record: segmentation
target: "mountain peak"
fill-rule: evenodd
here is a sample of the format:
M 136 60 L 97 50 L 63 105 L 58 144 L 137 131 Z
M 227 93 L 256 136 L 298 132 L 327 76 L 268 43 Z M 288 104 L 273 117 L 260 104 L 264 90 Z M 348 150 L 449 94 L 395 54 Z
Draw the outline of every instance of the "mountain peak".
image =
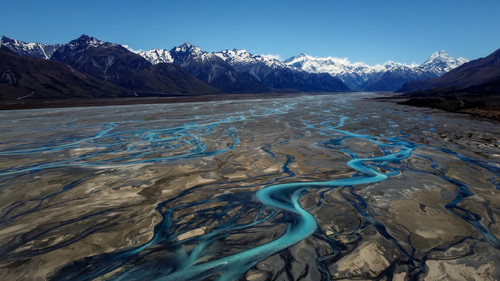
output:
M 15 41 L 15 39 L 12 39 L 3 35 L 1 35 L 0 40 L 0 42 L 7 41 Z
M 181 47 L 190 48 L 194 46 L 188 42 L 186 42 L 179 47 Z
M 15 46 L 30 44 L 17 40 L 18 39 L 13 39 L 6 36 L 2 35 L 0 39 L 0 44 L 9 45 L 17 45 Z
M 295 58 L 306 58 L 310 57 L 306 54 L 304 53 L 300 53 L 297 55 L 292 57 Z
M 308 55 L 304 53 L 300 53 L 300 54 L 293 56 L 285 60 L 284 62 L 288 64 L 292 64 L 296 63 L 300 61 L 304 61 L 313 58 Z
M 173 51 L 177 53 L 186 53 L 197 54 L 201 54 L 202 52 L 202 51 L 199 47 L 195 46 L 194 46 L 188 42 L 185 42 L 185 43 L 179 46 L 174 48 Z
M 457 58 L 451 57 L 446 51 L 442 50 L 434 53 L 423 63 L 419 66 L 426 71 L 430 71 L 438 75 L 441 75 L 469 61 L 469 60 L 461 57 Z
M 442 51 L 438 51 L 432 54 L 429 58 L 430 60 L 440 58 L 451 58 L 448 53 L 444 50 L 440 50 Z
M 85 48 L 92 47 L 97 47 L 105 45 L 111 45 L 111 43 L 108 43 L 97 39 L 97 38 L 89 36 L 85 34 L 83 34 L 78 38 L 69 42 L 69 45 L 73 47 L 81 47 Z
M 78 39 L 79 40 L 88 40 L 93 38 L 95 37 L 92 37 L 86 34 L 82 34 Z

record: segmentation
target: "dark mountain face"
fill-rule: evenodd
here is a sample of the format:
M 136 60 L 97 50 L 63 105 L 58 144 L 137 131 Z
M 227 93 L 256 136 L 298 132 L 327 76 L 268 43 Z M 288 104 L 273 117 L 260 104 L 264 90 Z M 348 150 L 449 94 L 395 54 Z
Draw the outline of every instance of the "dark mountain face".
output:
M 333 77 L 329 74 L 325 73 L 302 73 L 301 76 L 305 78 L 303 80 L 305 83 L 304 88 L 308 91 L 316 91 L 320 92 L 324 91 L 329 92 L 342 92 L 350 90 L 340 79 Z
M 180 67 L 169 63 L 161 63 L 139 71 L 123 81 L 123 86 L 128 89 L 154 94 L 170 93 L 179 94 L 179 93 L 196 95 L 201 94 L 211 94 L 221 92 L 217 89 L 210 86 L 196 78 Z
M 349 88 L 339 79 L 325 73 L 308 73 L 304 71 L 298 71 L 287 68 L 281 69 L 274 69 L 267 72 L 265 76 L 262 77 L 262 83 L 275 89 L 289 90 L 293 90 L 307 92 L 336 92 L 349 91 Z
M 368 80 L 363 84 L 362 89 L 366 91 L 396 91 L 406 83 L 412 81 L 416 81 L 428 79 L 438 77 L 433 73 L 428 72 L 406 71 L 388 71 L 374 76 Z
M 95 38 L 84 35 L 79 38 L 68 43 L 60 48 L 52 55 L 51 59 L 65 63 L 73 67 L 82 72 L 131 90 L 157 94 L 164 93 L 188 93 L 195 94 L 216 93 L 216 89 L 207 85 L 195 78 L 179 67 L 169 66 L 154 66 L 141 56 L 132 52 L 120 45 L 115 44 L 98 40 Z
M 84 35 L 79 38 L 68 43 L 55 51 L 51 58 L 53 60 L 62 62 L 71 66 L 80 71 L 109 82 L 122 86 L 124 81 L 135 73 L 141 70 L 146 69 L 152 66 L 151 64 L 140 56 L 131 52 L 125 48 L 119 45 L 100 41 L 95 38 Z
M 36 98 L 53 99 L 84 98 L 94 98 L 98 97 L 102 98 L 132 96 L 130 92 L 120 87 L 80 72 L 62 63 L 38 58 L 31 58 L 18 55 L 14 53 L 9 49 L 2 46 L 0 49 L 0 99 L 7 100 L 38 99 Z
M 482 92 L 495 93 L 495 87 L 485 85 L 496 85 L 496 81 L 500 80 L 500 49 L 486 57 L 471 61 L 460 66 L 454 69 L 438 78 L 422 81 L 408 83 L 398 90 L 400 92 L 416 92 L 433 91 L 438 90 L 442 92 L 463 91 L 467 91 Z
M 232 66 L 222 59 L 214 54 L 201 51 L 201 49 L 188 43 L 186 43 L 178 47 L 173 48 L 170 52 L 174 64 L 178 65 L 197 78 L 215 87 L 227 92 L 263 92 L 268 91 L 267 87 L 258 82 L 252 75 L 236 71 Z

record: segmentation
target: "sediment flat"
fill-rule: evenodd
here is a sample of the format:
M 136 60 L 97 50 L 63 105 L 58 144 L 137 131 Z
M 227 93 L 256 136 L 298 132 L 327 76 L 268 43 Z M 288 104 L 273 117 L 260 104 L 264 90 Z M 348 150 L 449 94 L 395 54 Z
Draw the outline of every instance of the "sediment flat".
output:
M 172 98 L 176 102 L 99 106 L 48 108 L 44 109 L 0 111 L 0 131 L 0 276 L 0 280 L 199 280 L 338 280 L 496 280 L 500 279 L 500 198 L 500 134 L 496 123 L 460 114 L 377 101 L 374 93 L 331 94 L 279 96 L 240 95 L 237 99 L 229 98 L 183 102 L 184 97 Z

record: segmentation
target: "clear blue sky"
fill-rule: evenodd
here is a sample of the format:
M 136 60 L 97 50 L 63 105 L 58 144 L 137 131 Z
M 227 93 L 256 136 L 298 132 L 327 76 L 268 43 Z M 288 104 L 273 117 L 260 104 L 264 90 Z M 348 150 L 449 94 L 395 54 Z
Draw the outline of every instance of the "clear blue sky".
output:
M 184 0 L 136 0 L 132 1 L 98 0 L 0 0 L 0 34 L 27 42 L 56 43 L 65 43 L 85 33 L 102 40 L 128 45 L 134 49 L 171 48 L 187 41 L 207 51 L 216 51 L 235 48 L 244 49 L 256 54 L 275 54 L 284 59 L 296 54 L 303 53 L 315 56 L 347 57 L 352 61 L 363 61 L 370 64 L 382 63 L 388 60 L 410 63 L 414 62 L 421 63 L 433 52 L 444 49 L 452 56 L 461 56 L 473 59 L 486 56 L 500 47 L 500 0 L 350 0 L 298 1 L 256 0 L 250 1 Z

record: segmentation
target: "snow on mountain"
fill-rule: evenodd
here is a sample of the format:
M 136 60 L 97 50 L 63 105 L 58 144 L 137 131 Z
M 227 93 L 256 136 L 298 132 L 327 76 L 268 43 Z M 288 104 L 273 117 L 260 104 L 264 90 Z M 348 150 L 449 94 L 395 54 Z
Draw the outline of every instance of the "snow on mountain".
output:
M 107 42 L 102 41 L 97 39 L 98 38 L 88 36 L 84 34 L 78 38 L 69 42 L 69 43 L 64 45 L 65 48 L 70 50 L 74 50 L 78 49 L 81 50 L 85 50 L 90 48 L 109 47 L 117 47 L 119 46 L 124 48 L 126 48 L 118 44 Z
M 151 63 L 155 65 L 159 63 L 173 63 L 173 59 L 171 55 L 169 50 L 161 49 L 155 49 L 157 48 L 147 51 L 139 52 L 138 54 L 145 58 L 147 60 Z
M 245 50 L 234 49 L 232 50 L 226 50 L 215 53 L 214 54 L 218 56 L 224 60 L 237 69 L 242 67 L 246 67 L 253 64 L 263 64 L 269 67 L 274 68 L 282 68 L 287 66 L 284 63 L 276 58 L 276 56 L 268 55 L 258 55 L 252 54 Z
M 371 66 L 361 62 L 351 63 L 347 58 L 325 57 L 324 58 L 318 57 L 314 57 L 304 54 L 300 54 L 283 61 L 286 65 L 303 70 L 310 73 L 326 73 L 339 78 L 351 89 L 359 89 L 362 83 L 370 78 L 372 74 L 382 71 L 387 67 L 381 65 Z
M 224 50 L 213 54 L 219 57 L 230 65 L 236 70 L 242 72 L 248 73 L 257 79 L 257 81 L 263 81 L 269 75 L 273 72 L 280 70 L 287 69 L 288 66 L 274 56 L 270 55 L 260 55 L 252 54 L 245 50 L 234 49 L 232 50 Z
M 465 101 L 467 96 L 473 97 L 472 101 L 469 105 L 477 106 L 482 103 L 476 102 L 478 97 L 483 97 L 490 96 L 492 99 L 481 100 L 486 102 L 485 104 L 490 105 L 495 102 L 495 99 L 500 91 L 500 49 L 486 57 L 477 59 L 464 64 L 448 72 L 437 78 L 424 81 L 413 81 L 404 85 L 398 92 L 402 92 L 413 93 L 409 96 L 434 97 L 439 97 L 447 100 L 452 97 L 461 96 Z M 437 63 L 450 60 L 446 53 L 439 52 L 430 57 Z M 454 109 L 463 108 L 464 104 L 462 102 Z M 453 108 L 454 104 L 452 107 L 447 107 L 447 109 Z M 446 103 L 447 106 L 453 103 Z M 464 106 L 468 106 L 466 101 Z
M 205 64 L 211 62 L 219 65 L 221 61 L 220 58 L 213 53 L 209 52 L 204 52 L 197 46 L 191 45 L 188 41 L 180 46 L 174 48 L 170 50 L 170 55 L 173 59 L 173 63 L 181 66 L 182 67 L 186 67 L 193 62 Z
M 367 75 L 390 70 L 404 68 L 411 69 L 415 67 L 414 65 L 408 65 L 390 61 L 387 62 L 383 65 L 375 65 L 371 66 L 361 62 L 350 62 L 348 58 L 325 57 L 313 57 L 305 54 L 301 54 L 290 58 L 284 61 L 287 65 L 302 69 L 302 70 L 313 73 L 328 73 L 333 76 L 356 75 L 360 77 L 367 77 Z
M 434 73 L 439 76 L 440 76 L 449 71 L 469 61 L 469 60 L 462 57 L 458 58 L 454 58 L 450 56 L 443 50 L 434 53 L 423 63 L 419 66 L 422 70 L 427 71 Z
M 421 65 L 410 65 L 389 61 L 382 65 L 370 65 L 360 62 L 350 62 L 348 58 L 325 57 L 315 57 L 304 54 L 297 55 L 284 61 L 275 56 L 251 54 L 249 51 L 236 49 L 217 52 L 205 52 L 187 42 L 182 45 L 168 50 L 154 49 L 136 53 L 154 65 L 161 63 L 173 63 L 182 67 L 196 77 L 215 86 L 233 91 L 238 87 L 243 91 L 245 85 L 252 85 L 251 88 L 258 88 L 255 83 L 262 83 L 270 87 L 277 88 L 283 87 L 309 79 L 309 84 L 313 76 L 306 78 L 307 74 L 326 74 L 339 79 L 352 90 L 393 90 L 397 89 L 407 82 L 438 77 L 469 61 L 464 58 L 453 58 L 444 51 L 440 51 L 433 54 Z M 2 36 L 0 40 L 0 44 L 23 56 L 36 57 L 50 59 L 58 49 L 65 47 L 65 53 L 78 52 L 85 54 L 85 50 L 112 47 L 119 48 L 125 46 L 101 41 L 86 34 L 66 44 L 51 45 L 36 43 L 27 43 Z M 113 64 L 116 58 L 110 52 L 104 66 L 106 70 Z M 85 61 L 87 56 L 82 56 L 80 60 Z M 245 81 L 237 84 L 237 80 Z
M 214 53 L 202 51 L 199 47 L 191 45 L 188 41 L 182 45 L 174 48 L 170 50 L 170 55 L 173 63 L 180 66 L 186 70 L 192 75 L 201 80 L 224 91 L 231 92 L 241 92 L 245 91 L 250 92 L 261 92 L 265 90 L 265 87 L 256 81 L 254 77 L 247 73 L 242 73 L 236 70 L 226 61 Z
M 328 73 L 333 76 L 340 78 L 347 86 L 354 90 L 360 90 L 364 89 L 371 90 L 394 90 L 401 86 L 408 81 L 425 79 L 437 77 L 462 64 L 469 60 L 462 58 L 451 58 L 445 51 L 435 53 L 421 65 L 410 65 L 389 61 L 382 65 L 375 65 L 371 66 L 364 63 L 357 62 L 352 63 L 346 58 L 324 57 L 314 57 L 303 54 L 292 57 L 284 62 L 289 66 L 298 68 L 311 73 Z
M 28 43 L 14 39 L 9 38 L 5 36 L 1 36 L 0 41 L 0 45 L 5 46 L 14 52 L 18 54 L 23 56 L 40 58 L 49 59 L 56 49 L 60 47 L 60 44 L 56 44 L 52 45 L 48 44 L 34 43 L 35 42 Z
M 258 92 L 267 91 L 271 89 L 287 89 L 295 91 L 344 91 L 349 90 L 340 80 L 327 74 L 308 73 L 300 69 L 289 67 L 275 55 L 260 55 L 252 54 L 245 50 L 234 49 L 217 52 L 206 52 L 187 42 L 182 45 L 173 48 L 169 51 L 156 49 L 139 53 L 151 63 L 170 62 L 180 66 L 199 79 L 225 91 L 234 92 Z
M 175 47 L 169 51 L 154 49 L 149 51 L 141 52 L 140 55 L 152 63 L 171 62 L 189 70 L 192 74 L 205 81 L 209 82 L 223 73 L 228 71 L 231 73 L 230 77 L 234 77 L 234 73 L 229 70 L 229 66 L 237 72 L 251 75 L 255 80 L 275 88 L 283 84 L 279 81 L 295 81 L 299 75 L 303 80 L 305 74 L 297 75 L 298 71 L 313 74 L 328 74 L 333 77 L 338 78 L 352 90 L 392 91 L 397 89 L 405 83 L 410 81 L 427 79 L 437 77 L 451 70 L 468 61 L 467 59 L 450 57 L 446 52 L 442 51 L 434 53 L 421 65 L 414 64 L 410 65 L 391 61 L 386 62 L 382 65 L 370 65 L 360 62 L 351 62 L 348 58 L 326 57 L 315 57 L 304 54 L 300 54 L 283 61 L 275 56 L 254 54 L 242 49 L 225 50 L 217 52 L 204 52 L 200 48 L 185 42 L 182 46 Z M 207 64 L 212 64 L 212 73 L 211 75 Z M 201 72 L 208 76 L 207 80 L 202 78 Z M 205 64 L 202 72 L 200 68 L 200 64 Z
M 300 54 L 290 58 L 284 61 L 287 65 L 295 67 L 311 73 L 328 73 L 334 76 L 341 75 L 348 73 L 359 72 L 371 72 L 372 70 L 369 66 L 363 63 L 351 63 L 347 58 L 325 57 L 324 58 L 318 57 L 314 57 L 304 54 Z

